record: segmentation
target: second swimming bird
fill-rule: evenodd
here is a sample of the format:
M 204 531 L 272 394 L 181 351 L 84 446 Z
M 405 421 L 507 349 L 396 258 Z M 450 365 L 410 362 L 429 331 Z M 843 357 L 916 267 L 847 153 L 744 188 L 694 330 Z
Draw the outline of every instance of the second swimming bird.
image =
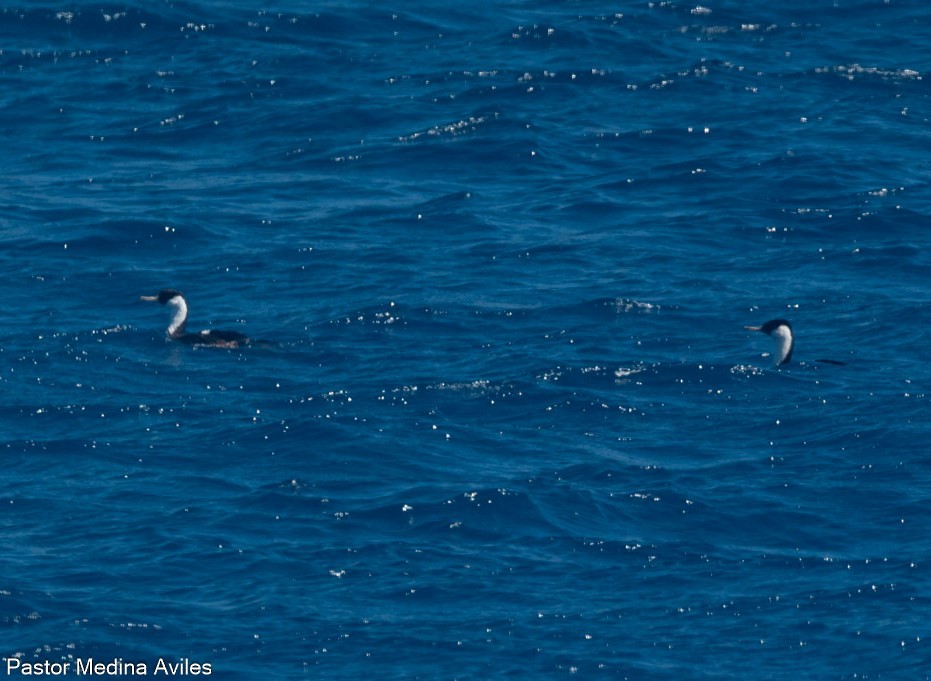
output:
M 794 337 L 791 325 L 787 320 L 781 319 L 774 319 L 766 322 L 760 326 L 745 326 L 744 328 L 749 331 L 758 331 L 769 335 L 774 341 L 774 353 L 775 365 L 778 366 L 789 363 L 791 359 L 794 346 Z
M 774 350 L 773 355 L 776 367 L 787 364 L 791 361 L 794 348 L 794 334 L 790 323 L 784 319 L 772 319 L 759 326 L 744 326 L 747 331 L 758 331 L 768 335 L 774 340 Z M 817 359 L 816 362 L 843 366 L 846 362 L 828 359 Z

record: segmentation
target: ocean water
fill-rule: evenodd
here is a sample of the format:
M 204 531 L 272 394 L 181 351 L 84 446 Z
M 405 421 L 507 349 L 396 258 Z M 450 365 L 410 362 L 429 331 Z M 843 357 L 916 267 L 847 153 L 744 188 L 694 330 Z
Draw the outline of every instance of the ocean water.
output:
M 891 0 L 788 2 L 424 2 L 77 2 L 59 7 L 28 2 L 0 7 L 0 260 L 4 323 L 0 344 L 0 534 L 0 673 L 18 679 L 30 665 L 63 664 L 61 677 L 193 676 L 198 670 L 220 679 L 927 679 L 931 674 L 931 370 L 928 363 L 931 277 L 930 16 L 924 2 Z M 185 291 L 192 328 L 235 329 L 267 342 L 238 350 L 192 348 L 165 340 L 168 311 L 138 298 L 171 287 Z M 790 319 L 798 335 L 792 364 L 774 369 L 769 338 L 742 329 L 778 317 Z M 97 674 L 77 673 L 88 660 L 112 665 Z

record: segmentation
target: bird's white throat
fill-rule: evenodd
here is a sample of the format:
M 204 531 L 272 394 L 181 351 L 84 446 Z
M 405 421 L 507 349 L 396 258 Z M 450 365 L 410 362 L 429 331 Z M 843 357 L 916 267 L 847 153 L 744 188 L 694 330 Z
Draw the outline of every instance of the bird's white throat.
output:
M 781 324 L 770 332 L 770 336 L 773 338 L 774 346 L 775 364 L 779 365 L 786 361 L 793 348 L 793 335 L 791 329 L 785 325 Z
M 183 335 L 188 314 L 186 302 L 182 296 L 177 295 L 166 301 L 166 305 L 170 306 L 173 310 L 173 316 L 167 330 L 168 335 L 173 338 Z

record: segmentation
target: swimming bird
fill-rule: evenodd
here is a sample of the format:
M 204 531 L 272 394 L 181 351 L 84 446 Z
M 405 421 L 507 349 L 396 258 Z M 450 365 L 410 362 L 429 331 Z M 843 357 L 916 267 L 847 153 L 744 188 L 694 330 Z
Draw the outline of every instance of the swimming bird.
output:
M 791 325 L 786 319 L 774 319 L 766 322 L 760 326 L 744 326 L 745 330 L 752 331 L 758 331 L 769 335 L 774 341 L 774 353 L 775 365 L 778 366 L 789 363 L 791 359 L 794 346 L 794 337 Z
M 772 319 L 759 326 L 744 326 L 747 331 L 758 331 L 768 335 L 774 340 L 774 358 L 776 367 L 787 364 L 791 361 L 794 345 L 794 334 L 790 323 L 784 319 Z M 817 359 L 816 362 L 843 366 L 846 362 L 828 359 Z
M 187 303 L 181 292 L 173 289 L 163 289 L 155 296 L 140 296 L 140 300 L 159 303 L 170 307 L 173 311 L 172 319 L 167 329 L 167 335 L 169 339 L 197 346 L 207 346 L 225 348 L 237 348 L 252 342 L 248 336 L 237 332 L 208 329 L 195 333 L 185 333 L 188 311 Z

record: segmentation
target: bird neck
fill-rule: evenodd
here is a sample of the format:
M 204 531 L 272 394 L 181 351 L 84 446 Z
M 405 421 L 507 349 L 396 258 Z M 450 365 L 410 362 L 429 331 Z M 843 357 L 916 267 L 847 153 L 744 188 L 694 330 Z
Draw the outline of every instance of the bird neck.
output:
M 792 353 L 794 346 L 794 340 L 792 332 L 788 326 L 780 325 L 770 332 L 775 344 L 775 362 L 777 366 L 783 364 L 788 363 L 791 359 Z
M 173 310 L 172 319 L 167 330 L 168 336 L 172 338 L 177 338 L 184 334 L 188 313 L 186 302 L 182 296 L 176 296 L 165 303 Z

